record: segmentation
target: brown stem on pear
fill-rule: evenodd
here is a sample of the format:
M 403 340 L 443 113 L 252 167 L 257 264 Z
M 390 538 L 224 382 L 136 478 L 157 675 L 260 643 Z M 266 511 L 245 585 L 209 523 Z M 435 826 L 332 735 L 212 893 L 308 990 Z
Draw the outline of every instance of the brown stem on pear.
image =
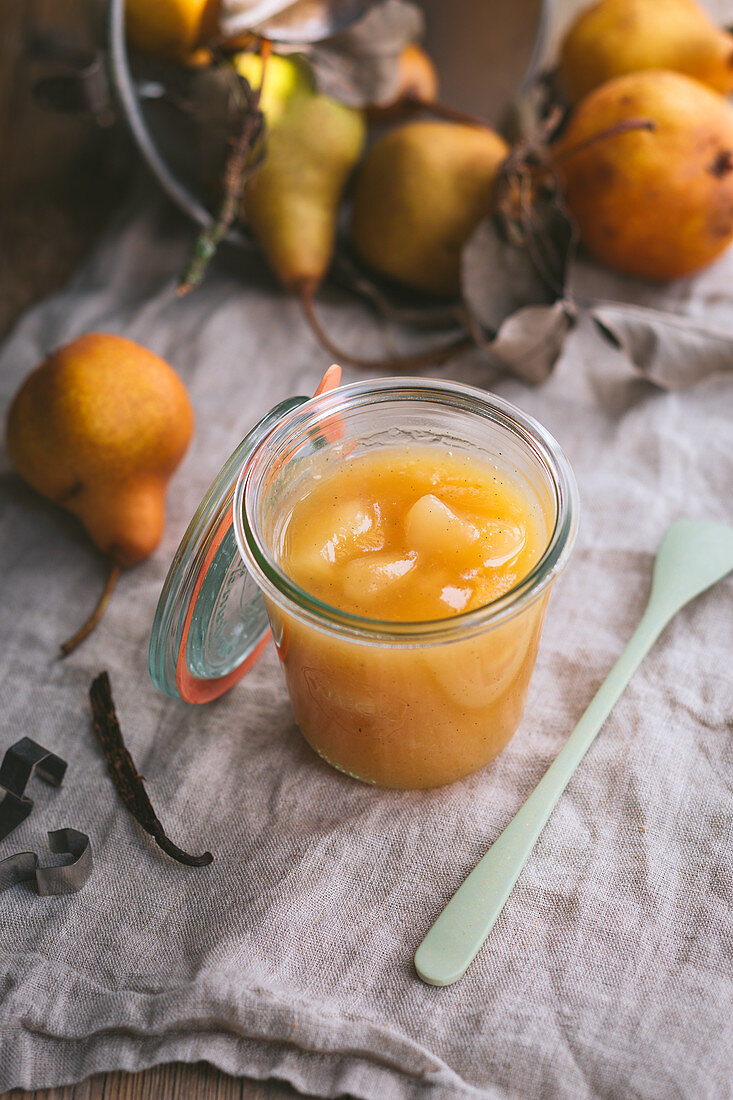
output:
M 599 142 L 631 131 L 642 130 L 653 132 L 656 128 L 656 124 L 652 119 L 638 118 L 623 120 L 586 138 L 567 149 L 562 150 L 554 155 L 554 163 L 559 163 Z
M 387 320 L 422 328 L 455 328 L 464 326 L 462 306 L 458 303 L 434 304 L 418 307 L 403 306 L 395 303 L 342 252 L 337 252 L 332 268 L 331 275 L 337 282 L 362 297 L 374 310 L 379 316 Z
M 307 284 L 294 290 L 300 301 L 306 319 L 314 335 L 323 346 L 337 361 L 361 368 L 375 368 L 387 370 L 410 370 L 439 364 L 449 357 L 475 345 L 473 340 L 465 334 L 443 344 L 415 354 L 381 359 L 367 359 L 355 355 L 336 344 L 325 330 L 315 310 L 313 298 L 313 289 Z
M 225 162 L 222 183 L 223 196 L 216 216 L 197 236 L 177 288 L 177 295 L 182 296 L 201 283 L 209 263 L 214 256 L 219 244 L 237 217 L 247 178 L 257 165 L 252 162 L 251 153 L 263 130 L 264 118 L 259 108 L 259 103 L 267 65 L 267 59 L 271 51 L 270 43 L 265 40 L 261 43 L 262 69 L 259 86 L 251 90 L 244 77 L 239 76 L 240 81 L 247 86 L 247 99 L 238 135 L 233 141 Z
M 402 98 L 400 104 L 415 111 L 419 111 L 447 121 L 485 128 L 490 128 L 489 124 L 485 119 L 467 112 L 457 109 L 438 101 L 427 100 L 407 92 Z
M 99 623 L 117 583 L 121 573 L 121 568 L 115 561 L 110 561 L 104 588 L 95 607 L 86 621 L 73 635 L 60 645 L 60 651 L 62 658 L 70 655 L 92 632 Z

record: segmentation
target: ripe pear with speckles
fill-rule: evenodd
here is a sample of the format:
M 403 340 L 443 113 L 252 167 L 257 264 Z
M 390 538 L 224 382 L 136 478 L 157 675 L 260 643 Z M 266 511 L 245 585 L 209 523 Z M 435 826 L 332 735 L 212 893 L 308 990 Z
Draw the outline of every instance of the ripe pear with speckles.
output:
M 553 147 L 553 156 L 569 208 L 578 224 L 582 244 L 600 262 L 623 273 L 661 281 L 689 275 L 713 262 L 733 241 L 733 108 L 726 100 L 701 83 L 673 71 L 647 70 L 612 79 L 586 96 L 574 110 L 564 131 Z
M 7 422 L 7 448 L 16 469 L 35 490 L 73 514 L 82 522 L 97 548 L 125 568 L 147 557 L 159 543 L 164 528 L 166 487 L 189 444 L 193 427 L 193 413 L 185 387 L 168 363 L 141 345 L 117 335 L 94 333 L 82 336 L 48 356 L 27 378 L 10 407 Z
M 681 72 L 702 82 L 722 94 L 733 93 L 733 34 L 716 26 L 695 0 L 601 0 L 581 11 L 565 36 L 561 49 L 559 70 L 565 92 L 574 103 L 607 80 L 632 72 L 650 69 L 663 69 Z
M 149 556 L 156 548 L 164 531 L 166 487 L 187 448 L 193 431 L 193 410 L 183 383 L 168 363 L 141 345 L 117 335 L 90 332 L 49 355 L 26 379 L 9 408 L 5 438 L 10 458 L 23 479 L 42 495 L 78 518 L 111 566 L 106 589 L 90 620 L 61 649 L 69 653 L 95 626 L 121 568 L 129 567 Z

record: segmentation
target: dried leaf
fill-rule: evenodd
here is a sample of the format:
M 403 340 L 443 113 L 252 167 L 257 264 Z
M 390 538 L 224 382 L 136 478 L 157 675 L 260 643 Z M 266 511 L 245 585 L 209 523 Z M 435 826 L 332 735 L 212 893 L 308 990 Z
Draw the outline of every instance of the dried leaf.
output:
M 229 142 L 235 130 L 241 114 L 241 101 L 233 94 L 232 85 L 233 71 L 231 65 L 220 65 L 195 70 L 191 77 L 190 98 L 195 141 L 194 151 L 201 176 L 213 193 L 220 180 Z
M 505 195 L 499 190 L 496 203 L 501 204 L 497 215 L 481 223 L 464 248 L 462 256 L 462 291 L 473 335 L 480 347 L 529 382 L 540 382 L 550 374 L 574 315 L 574 307 L 565 289 L 575 242 L 574 230 L 562 207 L 544 189 L 525 203 L 516 201 L 517 190 L 507 190 Z M 515 186 L 521 190 L 521 180 Z
M 387 0 L 372 7 L 364 17 L 347 30 L 313 47 L 308 54 L 319 90 L 351 106 L 357 107 L 386 104 L 395 97 L 399 80 L 399 55 L 405 46 L 422 38 L 424 30 L 424 16 L 418 5 L 405 0 Z
M 514 374 L 531 384 L 538 384 L 549 376 L 561 352 L 566 335 L 574 323 L 576 312 L 573 303 L 559 299 L 549 306 L 528 306 L 516 311 L 506 319 L 491 339 L 480 333 L 473 333 L 477 343 L 491 358 L 499 361 Z
M 493 216 L 480 224 L 464 248 L 462 256 L 462 287 L 464 300 L 484 328 L 493 331 L 516 309 L 529 305 L 546 305 L 566 296 L 566 287 L 576 246 L 576 230 L 560 196 L 556 178 L 548 161 L 539 136 L 536 142 L 524 142 L 514 148 L 498 171 L 493 190 Z
M 525 80 L 510 108 L 507 124 L 509 135 L 514 141 L 523 140 L 534 140 L 536 135 L 545 131 L 549 120 L 554 133 L 567 114 L 567 107 L 563 100 L 558 73 L 556 69 L 542 71 L 534 80 Z
M 577 231 L 565 204 L 555 172 L 547 158 L 544 136 L 540 132 L 535 140 L 521 143 L 514 148 L 498 171 L 494 186 L 493 204 L 495 212 L 494 219 L 500 239 L 515 245 L 525 253 L 540 282 L 555 298 L 564 294 L 577 243 Z
M 642 292 L 636 284 L 586 262 L 573 269 L 576 236 L 547 151 L 563 115 L 554 73 L 547 73 L 523 88 L 515 110 L 515 125 L 521 137 L 500 169 L 494 189 L 494 217 L 482 223 L 464 248 L 462 259 L 462 286 L 468 326 L 478 346 L 529 381 L 537 382 L 548 376 L 580 308 L 591 317 L 599 333 L 623 354 L 632 377 L 639 376 L 662 388 L 674 389 L 733 370 L 733 332 L 670 312 L 605 298 L 617 288 L 619 297 L 649 295 L 649 287 Z M 663 303 L 666 295 L 660 290 L 657 298 Z M 612 284 L 604 293 L 604 278 Z
M 233 70 L 237 94 L 242 100 L 239 124 L 229 143 L 221 179 L 221 197 L 212 221 L 201 228 L 195 239 L 177 288 L 177 295 L 182 296 L 200 284 L 219 246 L 238 216 L 247 180 L 258 168 L 264 156 L 261 140 L 265 122 L 263 113 L 260 109 L 260 97 L 267 70 L 267 53 L 262 53 L 262 69 L 257 85 L 252 88 L 244 76 Z
M 594 302 L 589 304 L 589 312 L 602 335 L 625 354 L 633 371 L 661 388 L 676 389 L 688 386 L 702 379 L 733 370 L 733 331 L 728 332 L 691 319 L 640 306 L 613 302 Z
M 516 310 L 527 305 L 549 305 L 557 296 L 538 274 L 531 257 L 525 248 L 509 243 L 501 237 L 494 219 L 488 218 L 480 223 L 463 249 L 461 261 L 461 282 L 464 301 L 473 316 L 480 324 L 482 329 L 492 338 L 504 320 Z
M 575 309 L 572 303 L 559 299 L 550 306 L 531 306 L 518 310 L 503 323 L 488 350 L 517 375 L 529 383 L 536 384 L 545 380 L 551 372 L 562 350 L 566 336 L 575 321 Z
M 224 38 L 234 37 L 251 30 L 275 42 L 304 44 L 319 41 L 341 32 L 358 20 L 374 5 L 375 0 L 222 0 L 220 20 L 220 27 Z
M 493 215 L 479 225 L 463 249 L 461 261 L 462 294 L 471 331 L 479 347 L 530 382 L 542 381 L 550 373 L 576 312 L 567 287 L 577 241 L 575 226 L 565 206 L 547 150 L 547 141 L 556 124 L 556 112 L 549 116 L 533 136 L 517 143 L 500 167 L 493 187 Z

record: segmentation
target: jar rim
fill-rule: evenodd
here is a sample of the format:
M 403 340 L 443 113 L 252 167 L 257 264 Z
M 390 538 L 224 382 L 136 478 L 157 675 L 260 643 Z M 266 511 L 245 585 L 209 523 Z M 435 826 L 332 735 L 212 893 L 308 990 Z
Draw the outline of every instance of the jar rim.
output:
M 461 638 L 507 621 L 540 597 L 563 569 L 569 557 L 577 534 L 579 502 L 576 480 L 568 460 L 558 442 L 535 418 L 489 391 L 443 379 L 390 377 L 351 383 L 315 397 L 287 413 L 266 436 L 242 468 L 233 497 L 233 525 L 239 552 L 262 592 L 299 619 L 315 627 L 373 644 L 419 646 L 446 642 L 459 634 Z M 532 569 L 506 593 L 487 604 L 446 618 L 412 621 L 380 620 L 357 615 L 325 603 L 302 588 L 282 570 L 260 537 L 246 507 L 253 490 L 253 474 L 264 451 L 284 447 L 304 428 L 310 433 L 337 420 L 339 413 L 369 404 L 419 399 L 452 406 L 482 416 L 510 430 L 532 453 L 547 474 L 555 496 L 555 522 L 545 550 Z

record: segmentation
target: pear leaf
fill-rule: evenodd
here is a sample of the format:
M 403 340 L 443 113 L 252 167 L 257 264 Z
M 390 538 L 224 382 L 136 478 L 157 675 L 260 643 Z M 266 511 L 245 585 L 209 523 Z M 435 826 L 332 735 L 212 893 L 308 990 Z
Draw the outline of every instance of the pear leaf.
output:
M 315 42 L 336 34 L 362 18 L 374 4 L 376 0 L 222 0 L 219 23 L 222 34 L 225 38 L 234 37 L 247 31 L 253 31 L 275 42 L 303 44 Z
M 558 296 L 538 274 L 527 250 L 504 239 L 499 232 L 494 218 L 488 218 L 480 223 L 463 248 L 461 260 L 461 281 L 464 303 L 482 328 L 493 336 L 505 319 L 516 310 L 527 305 L 549 305 Z
M 424 15 L 418 5 L 407 0 L 386 0 L 370 8 L 365 16 L 346 30 L 318 43 L 309 50 L 308 55 L 319 90 L 352 107 L 387 104 L 395 98 L 399 83 L 399 55 L 405 46 L 421 39 L 424 32 Z
M 532 80 L 525 79 L 509 109 L 506 126 L 509 138 L 515 141 L 535 141 L 538 135 L 544 135 L 544 141 L 549 141 L 568 115 L 568 108 L 562 94 L 559 75 L 557 69 L 544 69 Z
M 676 389 L 688 386 L 702 379 L 733 371 L 733 331 L 726 331 L 690 318 L 684 318 L 660 310 L 617 302 L 594 301 L 589 304 L 589 311 L 600 333 L 615 347 L 623 352 L 634 372 L 663 389 Z
M 517 310 L 507 317 L 492 336 L 480 330 L 472 330 L 472 335 L 478 345 L 491 359 L 500 363 L 518 377 L 531 384 L 537 384 L 544 381 L 549 377 L 562 350 L 566 336 L 575 322 L 576 312 L 573 302 L 557 299 L 553 304 L 542 306 L 527 306 Z

